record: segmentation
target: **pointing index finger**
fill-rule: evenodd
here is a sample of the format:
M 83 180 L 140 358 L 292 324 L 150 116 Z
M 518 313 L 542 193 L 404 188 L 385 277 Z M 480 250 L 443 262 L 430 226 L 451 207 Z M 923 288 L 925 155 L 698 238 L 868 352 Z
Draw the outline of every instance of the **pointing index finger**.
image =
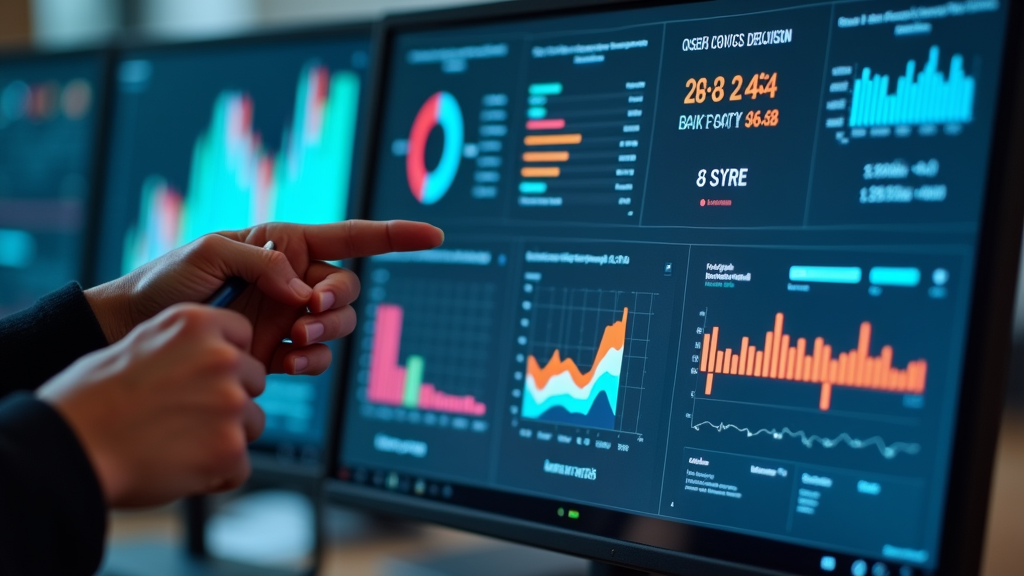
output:
M 440 229 L 425 223 L 399 220 L 385 221 L 348 220 L 343 222 L 307 227 L 304 232 L 310 256 L 314 260 L 337 260 L 395 252 L 415 251 L 435 248 L 443 244 L 444 234 Z

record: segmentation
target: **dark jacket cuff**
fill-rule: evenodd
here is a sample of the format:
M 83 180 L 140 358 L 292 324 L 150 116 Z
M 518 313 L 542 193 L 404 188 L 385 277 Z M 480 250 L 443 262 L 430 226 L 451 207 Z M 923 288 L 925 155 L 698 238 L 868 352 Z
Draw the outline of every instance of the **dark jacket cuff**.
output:
M 102 490 L 87 455 L 70 427 L 52 407 L 27 393 L 19 392 L 0 401 L 0 575 L 80 575 L 94 574 L 101 565 L 107 522 L 107 512 Z
M 0 319 L 0 364 L 3 368 L 3 374 L 0 378 L 0 396 L 15 390 L 30 390 L 38 387 L 82 356 L 104 347 L 108 344 L 100 326 L 80 286 L 76 283 L 72 283 L 43 297 L 33 306 L 20 312 Z

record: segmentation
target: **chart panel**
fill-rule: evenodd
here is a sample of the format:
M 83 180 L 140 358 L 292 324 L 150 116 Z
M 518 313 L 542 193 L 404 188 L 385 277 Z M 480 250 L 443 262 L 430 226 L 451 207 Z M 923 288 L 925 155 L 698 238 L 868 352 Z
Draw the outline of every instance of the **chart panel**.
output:
M 402 74 L 401 83 L 391 86 L 387 96 L 389 112 L 384 120 L 378 155 L 377 186 L 381 193 L 378 217 L 395 217 L 433 220 L 466 216 L 497 216 L 501 211 L 504 191 L 509 185 L 505 176 L 512 135 L 510 119 L 517 66 L 512 57 L 520 44 L 481 38 L 479 42 L 455 46 L 440 38 L 432 47 L 398 48 L 392 63 Z
M 643 224 L 670 226 L 741 226 L 800 225 L 803 221 L 815 133 L 815 114 L 809 113 L 818 103 L 827 39 L 828 6 L 798 10 L 671 24 L 667 27 L 650 177 L 644 204 Z
M 650 153 L 649 149 L 662 33 L 662 26 L 649 26 L 578 36 L 545 37 L 533 43 L 529 50 L 526 87 L 516 96 L 524 100 L 525 117 L 520 123 L 525 135 L 516 143 L 517 197 L 515 215 L 519 217 L 595 222 L 637 223 Z
M 629 245 L 596 243 L 562 245 L 557 252 L 550 246 L 534 245 L 524 252 L 512 354 L 514 362 L 510 379 L 508 421 L 504 444 L 506 452 L 499 469 L 499 482 L 518 487 L 560 494 L 586 501 L 615 494 L 616 505 L 649 509 L 657 503 L 651 498 L 654 474 L 639 471 L 655 471 L 662 446 L 663 405 L 674 360 L 672 334 L 681 295 L 682 276 L 675 271 L 676 262 L 684 269 L 687 249 L 673 248 L 635 250 Z
M 961 328 L 953 323 L 955 295 L 963 289 L 962 256 L 922 253 L 704 248 L 693 249 L 683 331 L 692 337 L 683 343 L 684 369 L 679 373 L 663 510 L 692 520 L 784 535 L 798 540 L 842 544 L 855 551 L 880 553 L 884 545 L 918 552 L 927 549 L 922 526 L 927 498 L 940 488 L 925 481 L 942 455 L 937 451 L 940 416 L 950 405 L 961 359 L 950 356 L 949 336 Z M 866 532 L 876 514 L 887 510 L 893 520 Z
M 925 18 L 912 22 L 892 23 L 879 16 L 888 4 L 875 2 L 837 6 L 829 58 L 809 216 L 811 224 L 973 222 L 980 213 L 979 199 L 984 186 L 998 83 L 999 44 L 976 42 L 976 38 L 997 27 L 1001 18 L 993 3 L 978 3 L 973 9 L 948 13 L 947 17 Z
M 443 477 L 482 480 L 489 469 L 487 459 L 463 457 L 474 450 L 486 451 L 490 443 L 498 393 L 492 381 L 502 361 L 495 351 L 501 343 L 499 327 L 503 317 L 502 305 L 507 269 L 507 253 L 498 249 L 444 249 L 421 253 L 396 254 L 373 258 L 364 270 L 366 302 L 357 336 L 362 339 L 352 372 L 356 381 L 348 408 L 349 417 L 366 422 L 345 437 L 346 448 L 367 464 L 424 470 Z

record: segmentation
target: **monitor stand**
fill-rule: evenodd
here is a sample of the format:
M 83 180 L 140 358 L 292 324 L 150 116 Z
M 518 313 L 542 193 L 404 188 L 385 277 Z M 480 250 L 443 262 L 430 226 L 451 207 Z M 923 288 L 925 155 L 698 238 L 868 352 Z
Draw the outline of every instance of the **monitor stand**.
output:
M 100 576 L 313 576 L 319 567 L 322 547 L 322 509 L 306 496 L 297 492 L 273 491 L 257 491 L 240 496 L 216 515 L 210 516 L 208 499 L 204 497 L 191 497 L 184 502 L 185 542 L 143 541 L 110 546 Z M 279 527 L 270 537 L 273 544 L 267 547 L 268 536 L 262 532 L 267 530 L 267 509 L 279 516 L 269 522 Z M 256 558 L 272 568 L 235 561 L 231 558 Z M 262 515 L 264 521 L 262 525 L 257 519 Z M 262 549 L 253 549 L 262 543 Z M 289 534 L 282 539 L 284 531 Z
M 383 563 L 383 576 L 477 576 L 484 573 L 490 576 L 647 576 L 647 573 L 596 562 L 589 562 L 585 560 L 537 548 L 515 544 L 500 542 L 466 551 L 445 552 L 409 558 L 390 558 Z

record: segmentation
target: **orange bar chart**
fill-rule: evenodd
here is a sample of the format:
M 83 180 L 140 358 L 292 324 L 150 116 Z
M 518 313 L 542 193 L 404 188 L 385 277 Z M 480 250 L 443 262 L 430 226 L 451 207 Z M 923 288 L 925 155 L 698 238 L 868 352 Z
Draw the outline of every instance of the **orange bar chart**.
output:
M 781 311 L 775 315 L 773 329 L 765 334 L 763 350 L 749 343 L 755 340 L 747 336 L 742 337 L 740 347 L 735 354 L 731 348 L 719 349 L 720 327 L 713 326 L 710 334 L 704 333 L 699 371 L 706 374 L 705 395 L 712 395 L 714 375 L 718 373 L 817 384 L 821 386 L 819 409 L 825 411 L 830 410 L 833 387 L 846 387 L 900 394 L 921 395 L 926 390 L 927 362 L 922 359 L 909 361 L 904 368 L 893 366 L 893 347 L 884 344 L 876 357 L 871 355 L 872 324 L 866 321 L 861 323 L 856 348 L 833 355 L 833 348 L 821 336 L 811 339 L 800 337 L 794 339 L 784 332 L 784 315 Z
M 561 171 L 559 167 L 525 167 L 521 169 L 521 176 L 525 178 L 555 178 L 559 177 Z

